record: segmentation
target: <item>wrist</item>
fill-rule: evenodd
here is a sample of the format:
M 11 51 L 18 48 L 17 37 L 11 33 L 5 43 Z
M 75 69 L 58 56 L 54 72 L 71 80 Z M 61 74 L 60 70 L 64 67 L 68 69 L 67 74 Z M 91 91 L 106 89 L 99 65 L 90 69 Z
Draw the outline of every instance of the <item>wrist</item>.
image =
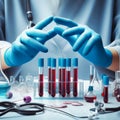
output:
M 115 71 L 119 69 L 119 55 L 117 51 L 113 48 L 107 48 L 112 54 L 113 58 L 112 56 L 112 62 L 111 63 L 107 68 L 113 71 Z
M 7 63 L 5 59 L 5 55 L 8 48 L 9 49 L 10 46 L 6 46 L 8 47 L 4 47 L 1 51 L 1 61 L 2 69 L 6 69 L 10 67 Z

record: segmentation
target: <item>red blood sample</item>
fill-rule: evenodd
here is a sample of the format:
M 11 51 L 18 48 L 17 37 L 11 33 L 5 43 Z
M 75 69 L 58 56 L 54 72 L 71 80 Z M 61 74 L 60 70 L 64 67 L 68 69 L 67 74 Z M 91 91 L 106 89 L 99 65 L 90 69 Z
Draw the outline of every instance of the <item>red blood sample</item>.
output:
M 85 100 L 88 102 L 94 102 L 95 99 L 96 101 L 96 96 L 90 96 L 92 97 L 88 96 L 85 96 Z
M 43 74 L 39 74 L 39 96 L 43 96 L 43 78 L 44 78 Z
M 85 97 L 84 97 L 87 103 L 88 102 L 94 102 L 94 99 L 95 101 L 97 97 L 96 96 L 93 92 L 93 86 L 89 86 L 88 91 L 85 95 Z
M 66 93 L 66 80 L 65 82 L 66 78 L 66 70 L 67 69 L 63 68 L 61 70 L 61 93 L 62 97 L 65 97 Z
M 59 68 L 59 92 L 61 95 L 61 68 Z
M 78 94 L 78 90 L 77 92 L 78 87 L 77 89 L 78 79 L 78 68 L 74 68 L 73 71 L 73 95 L 75 98 Z
M 51 94 L 51 68 L 48 68 L 48 93 Z
M 55 97 L 56 93 L 56 71 L 57 70 L 53 69 L 51 71 L 51 96 L 54 97 Z
M 66 72 L 66 90 L 67 94 L 70 94 L 70 80 L 71 82 L 70 78 L 71 74 L 70 76 L 70 71 L 68 69 Z
M 106 87 L 104 87 L 104 96 L 103 101 L 106 103 L 108 103 L 108 86 Z

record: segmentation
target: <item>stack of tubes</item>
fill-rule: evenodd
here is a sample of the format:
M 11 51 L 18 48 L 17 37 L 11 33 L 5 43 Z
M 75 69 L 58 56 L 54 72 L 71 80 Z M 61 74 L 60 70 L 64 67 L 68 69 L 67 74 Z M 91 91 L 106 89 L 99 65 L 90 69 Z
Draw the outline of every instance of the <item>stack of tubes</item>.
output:
M 78 58 L 58 58 L 58 88 L 56 88 L 56 75 L 57 69 L 56 69 L 57 64 L 55 63 L 57 63 L 57 59 L 55 58 L 49 58 L 47 59 L 48 75 L 48 94 L 53 97 L 57 96 L 56 95 L 56 89 L 58 89 L 59 93 L 59 95 L 63 97 L 70 96 L 71 91 L 72 89 L 72 95 L 75 97 L 79 96 L 78 95 Z M 38 62 L 39 72 L 39 88 L 38 86 L 39 90 L 37 91 L 39 91 L 39 95 L 40 97 L 44 96 L 44 86 L 43 88 L 44 84 L 44 58 L 39 58 Z M 72 87 L 71 85 L 72 82 Z

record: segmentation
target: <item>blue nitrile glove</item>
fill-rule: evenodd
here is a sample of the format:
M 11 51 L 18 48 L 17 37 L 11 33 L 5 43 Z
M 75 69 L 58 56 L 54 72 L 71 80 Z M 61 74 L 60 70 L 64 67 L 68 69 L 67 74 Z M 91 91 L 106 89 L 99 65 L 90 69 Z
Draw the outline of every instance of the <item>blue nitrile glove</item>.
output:
M 74 51 L 78 51 L 81 55 L 94 64 L 98 66 L 104 67 L 108 67 L 111 64 L 112 60 L 112 54 L 109 50 L 104 48 L 102 42 L 100 35 L 98 34 L 88 27 L 84 25 L 79 25 L 71 20 L 69 19 L 58 17 L 54 17 L 54 21 L 56 22 L 58 26 L 55 27 L 55 32 L 64 38 L 70 43 L 73 48 Z M 60 24 L 64 25 L 63 27 L 61 26 L 58 25 Z M 64 28 L 64 26 L 68 27 L 69 28 Z
M 23 64 L 29 61 L 36 56 L 39 51 L 45 52 L 49 51 L 48 50 L 44 45 L 45 42 L 49 39 L 56 35 L 56 34 L 53 29 L 47 32 L 42 30 L 40 29 L 42 29 L 53 21 L 53 17 L 49 17 L 41 21 L 33 27 L 24 31 L 23 32 L 22 34 L 18 36 L 16 40 L 12 43 L 11 47 L 6 50 L 5 53 L 4 57 L 5 61 L 8 66 L 18 66 Z

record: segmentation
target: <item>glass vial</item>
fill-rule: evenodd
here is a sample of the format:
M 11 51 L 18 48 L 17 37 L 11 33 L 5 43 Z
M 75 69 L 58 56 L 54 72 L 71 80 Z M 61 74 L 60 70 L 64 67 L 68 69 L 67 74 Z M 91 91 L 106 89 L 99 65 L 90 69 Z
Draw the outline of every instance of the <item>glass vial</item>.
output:
M 77 97 L 78 93 L 78 58 L 73 58 L 72 60 L 73 74 L 73 96 L 76 97 Z
M 43 58 L 39 58 L 38 60 L 38 64 L 39 74 L 38 72 L 39 76 L 39 93 L 38 93 L 41 98 L 43 95 L 44 90 L 43 92 L 44 88 L 44 59 Z
M 54 97 L 55 97 L 56 93 L 56 60 L 57 59 L 53 58 L 51 60 L 51 96 Z
M 51 95 L 51 58 L 48 58 L 47 62 L 48 66 L 48 94 Z
M 108 103 L 109 96 L 108 92 L 109 94 L 109 88 L 108 90 L 109 86 L 108 88 L 109 84 L 109 77 L 105 75 L 103 77 L 103 99 L 104 103 Z
M 66 91 L 67 95 L 70 95 L 71 87 L 71 58 L 66 58 Z
M 120 71 L 116 71 L 115 74 L 115 83 L 114 92 L 114 96 L 115 96 L 117 101 L 120 102 Z
M 93 92 L 93 86 L 89 86 L 88 91 L 85 95 L 84 97 L 87 103 L 88 102 L 94 102 L 94 99 L 95 101 L 97 97 L 96 96 Z
M 66 96 L 66 59 L 65 58 L 61 58 L 61 96 L 64 97 Z
M 58 89 L 60 96 L 61 94 L 61 64 L 62 58 L 58 58 L 58 83 L 59 87 Z

